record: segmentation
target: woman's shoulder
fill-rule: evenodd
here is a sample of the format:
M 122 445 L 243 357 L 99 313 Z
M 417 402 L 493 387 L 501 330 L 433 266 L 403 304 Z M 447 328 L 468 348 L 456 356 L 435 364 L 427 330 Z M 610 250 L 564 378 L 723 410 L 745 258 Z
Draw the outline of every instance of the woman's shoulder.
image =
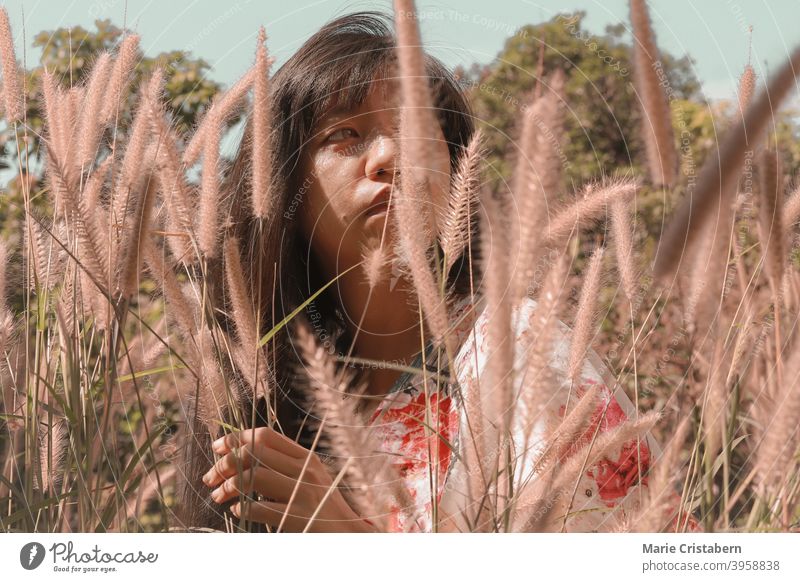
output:
M 494 315 L 488 307 L 485 296 L 475 296 L 475 298 L 465 297 L 454 303 L 453 313 L 455 322 L 453 327 L 458 339 L 459 350 L 456 361 L 461 364 L 468 358 L 477 359 L 480 364 L 492 347 L 488 343 L 488 328 Z M 518 303 L 512 306 L 510 326 L 512 333 L 517 354 L 532 342 L 533 322 L 538 303 L 533 297 L 526 296 Z M 568 355 L 563 340 L 569 328 L 556 319 L 557 330 L 551 362 L 559 368 L 566 366 Z
M 463 365 L 467 360 L 473 360 L 479 367 L 479 371 L 489 352 L 493 349 L 488 342 L 488 327 L 493 316 L 487 308 L 485 298 L 480 295 L 473 298 L 463 298 L 454 304 L 454 311 L 456 323 L 454 328 L 459 340 L 459 349 L 455 363 Z M 539 302 L 530 296 L 526 296 L 511 308 L 511 329 L 514 346 L 516 364 L 524 363 L 530 351 L 540 339 L 535 324 Z M 548 361 L 551 368 L 558 376 L 567 375 L 571 347 L 572 331 L 569 326 L 556 317 L 553 322 L 550 351 Z M 610 388 L 616 387 L 617 383 L 610 371 L 595 350 L 590 348 L 586 351 L 580 380 L 595 384 L 604 384 Z

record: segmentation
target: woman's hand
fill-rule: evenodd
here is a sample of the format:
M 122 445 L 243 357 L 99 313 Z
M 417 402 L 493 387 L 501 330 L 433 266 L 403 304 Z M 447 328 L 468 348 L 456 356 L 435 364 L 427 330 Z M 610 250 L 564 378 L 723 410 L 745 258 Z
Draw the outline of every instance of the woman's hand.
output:
M 212 443 L 213 452 L 223 455 L 203 477 L 204 484 L 214 488 L 211 495 L 213 500 L 220 504 L 242 494 L 253 492 L 270 499 L 261 501 L 238 502 L 230 507 L 235 516 L 277 527 L 283 519 L 282 531 L 304 531 L 310 519 L 332 486 L 333 478 L 319 457 L 292 440 L 267 427 L 259 427 L 229 434 Z M 334 489 L 327 497 L 307 530 L 314 532 L 374 532 L 375 528 L 355 513 L 338 490 Z M 287 505 L 296 487 L 291 506 Z

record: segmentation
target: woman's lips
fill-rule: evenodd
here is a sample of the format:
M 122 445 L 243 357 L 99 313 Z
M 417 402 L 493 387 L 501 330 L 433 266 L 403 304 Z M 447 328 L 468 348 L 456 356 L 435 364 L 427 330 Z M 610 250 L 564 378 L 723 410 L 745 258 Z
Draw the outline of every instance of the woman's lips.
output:
M 384 186 L 373 198 L 370 205 L 364 213 L 365 218 L 382 214 L 385 214 L 388 210 L 389 203 L 391 199 L 391 187 Z
M 388 201 L 386 202 L 382 202 L 372 206 L 365 214 L 367 218 L 378 215 L 387 213 L 388 207 Z

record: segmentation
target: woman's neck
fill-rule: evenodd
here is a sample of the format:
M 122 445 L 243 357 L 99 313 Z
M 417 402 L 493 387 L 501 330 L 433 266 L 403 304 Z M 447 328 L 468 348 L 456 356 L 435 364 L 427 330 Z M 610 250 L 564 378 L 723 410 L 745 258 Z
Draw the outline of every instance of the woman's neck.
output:
M 383 362 L 387 365 L 376 364 L 369 368 L 367 377 L 369 385 L 367 391 L 371 395 L 382 395 L 387 393 L 402 372 L 385 366 L 390 365 L 410 366 L 415 355 L 422 351 L 421 327 L 419 310 L 411 304 L 411 285 L 403 278 L 398 279 L 393 287 L 388 281 L 382 281 L 371 290 L 361 274 L 356 270 L 353 274 L 342 278 L 340 286 L 341 299 L 350 336 L 354 338 L 354 356 Z

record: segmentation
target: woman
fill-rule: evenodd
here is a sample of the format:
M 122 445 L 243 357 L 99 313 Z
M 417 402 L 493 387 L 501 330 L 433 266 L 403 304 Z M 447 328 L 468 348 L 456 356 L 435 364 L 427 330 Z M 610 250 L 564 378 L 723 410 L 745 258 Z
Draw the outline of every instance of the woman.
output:
M 366 11 L 339 18 L 318 31 L 270 78 L 273 137 L 273 183 L 282 186 L 272 193 L 274 218 L 263 232 L 247 213 L 252 128 L 248 122 L 238 153 L 227 178 L 227 200 L 233 232 L 240 241 L 248 241 L 243 262 L 264 316 L 264 333 L 344 269 L 361 260 L 361 249 L 383 241 L 386 249 L 390 247 L 383 210 L 395 178 L 397 110 L 391 106 L 392 92 L 386 77 L 391 77 L 395 50 L 387 16 Z M 410 363 L 420 350 L 419 313 L 409 304 L 409 283 L 404 277 L 392 277 L 372 292 L 367 310 L 364 280 L 355 270 L 317 297 L 302 314 L 330 354 L 347 355 L 353 345 L 353 355 L 363 358 Z M 314 439 L 302 393 L 296 388 L 303 379 L 296 371 L 303 366 L 290 338 L 291 330 L 285 329 L 273 340 L 274 353 L 270 354 L 277 392 L 277 429 L 290 438 L 269 437 L 297 445 L 296 455 L 310 448 Z M 443 132 L 439 147 L 447 148 L 452 168 L 442 168 L 438 188 L 445 197 L 451 172 L 474 131 L 469 105 L 449 71 L 436 59 L 428 58 L 427 67 Z M 180 510 L 181 520 L 195 526 L 222 527 L 222 512 L 200 479 L 212 462 L 210 444 L 199 429 L 190 441 L 187 481 Z M 368 380 L 370 389 L 362 409 L 367 412 L 401 375 L 396 369 L 357 369 L 357 380 Z M 465 257 L 453 265 L 448 282 L 461 298 L 470 290 Z M 263 400 L 259 404 L 257 424 L 267 423 Z M 326 456 L 319 445 L 314 458 Z M 349 127 L 338 128 L 349 115 Z M 355 323 L 362 319 L 358 334 Z M 337 527 L 347 530 L 348 522 Z
M 234 234 L 248 243 L 245 262 L 268 330 L 323 285 L 362 260 L 364 248 L 391 247 L 390 200 L 397 175 L 397 99 L 392 80 L 395 49 L 390 25 L 382 14 L 364 12 L 340 17 L 317 32 L 279 69 L 270 81 L 273 122 L 274 220 L 262 231 L 246 214 L 241 197 L 248 189 L 251 131 L 249 124 L 227 182 Z M 209 443 L 198 438 L 193 449 L 183 515 L 190 524 L 220 527 L 223 506 L 235 516 L 291 531 L 303 531 L 334 480 L 319 446 L 309 455 L 315 437 L 297 387 L 301 379 L 295 372 L 302 367 L 289 328 L 274 340 L 273 365 L 278 393 L 276 426 L 267 428 L 263 401 L 258 407 L 257 430 L 229 434 L 212 443 L 219 460 L 208 457 Z M 451 452 L 421 430 L 426 411 L 422 376 L 388 368 L 362 369 L 357 377 L 369 386 L 360 407 L 383 438 L 384 450 L 393 455 L 416 507 L 394 512 L 390 524 L 394 531 L 432 531 L 433 489 L 441 515 L 447 516 L 437 529 L 457 531 L 467 526 L 457 517 L 461 510 L 459 485 L 468 481 Z M 387 275 L 371 288 L 362 269 L 352 269 L 307 307 L 303 316 L 328 352 L 422 368 L 421 337 L 431 337 L 420 317 L 408 278 L 401 272 Z M 432 203 L 445 206 L 454 169 L 475 130 L 469 106 L 454 78 L 438 60 L 425 57 L 441 133 L 435 145 L 450 161 L 449 167 L 433 168 Z M 475 260 L 476 243 L 471 250 L 452 265 L 447 282 L 456 299 L 450 309 L 456 316 L 459 351 L 454 365 L 461 386 L 474 381 L 486 352 L 482 303 L 469 298 L 480 295 L 480 288 L 471 288 L 469 257 Z M 308 527 L 309 531 L 375 531 L 370 516 L 359 514 L 339 489 L 334 489 Z M 441 436 L 449 442 L 463 442 L 464 418 L 448 384 L 435 385 L 430 401 Z M 639 480 L 628 471 L 623 486 L 602 497 L 607 483 L 585 477 L 575 511 L 599 504 L 603 509 L 616 504 Z M 607 390 L 606 405 L 613 404 L 611 422 L 618 422 L 632 409 L 622 394 L 624 412 Z M 524 307 L 515 330 L 519 340 L 527 332 L 528 310 L 536 304 L 531 300 Z M 431 488 L 425 452 L 432 446 L 438 471 Z M 636 455 L 639 470 L 650 460 L 650 449 L 644 440 Z M 596 366 L 587 364 L 587 382 L 604 382 Z M 240 505 L 240 491 L 257 493 L 259 500 Z M 424 354 L 428 368 L 437 369 L 429 345 Z M 595 529 L 602 520 L 579 524 L 575 529 Z M 478 224 L 474 223 L 472 243 L 478 242 Z M 290 512 L 283 515 L 294 491 Z M 631 463 L 629 453 L 619 462 Z M 294 490 L 301 472 L 303 483 Z

